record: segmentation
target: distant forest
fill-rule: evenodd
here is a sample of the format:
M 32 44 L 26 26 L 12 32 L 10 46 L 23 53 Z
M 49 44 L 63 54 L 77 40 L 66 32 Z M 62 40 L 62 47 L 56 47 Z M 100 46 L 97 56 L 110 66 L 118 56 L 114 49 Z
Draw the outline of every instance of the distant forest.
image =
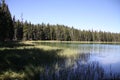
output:
M 94 41 L 111 42 L 120 42 L 120 33 L 116 33 L 100 31 L 86 30 L 80 30 L 63 25 L 56 24 L 56 25 L 47 24 L 41 23 L 43 24 L 32 24 L 31 22 L 25 21 L 25 22 L 18 20 L 15 19 L 15 15 L 12 19 L 8 6 L 5 2 L 6 1 L 2 0 L 0 3 L 0 41 L 18 40 L 51 40 L 68 41 Z

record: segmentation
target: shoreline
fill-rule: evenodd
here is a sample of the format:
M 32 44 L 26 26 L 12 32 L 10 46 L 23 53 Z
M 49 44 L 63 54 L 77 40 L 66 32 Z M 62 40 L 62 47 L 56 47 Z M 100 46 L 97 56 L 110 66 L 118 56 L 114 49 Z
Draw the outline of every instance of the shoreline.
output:
M 19 41 L 22 42 L 42 42 L 55 43 L 74 43 L 85 44 L 89 43 L 87 44 L 120 44 L 120 42 L 107 42 L 95 41 L 64 41 L 52 40 L 34 40 L 28 41 L 30 40 L 26 41 Z

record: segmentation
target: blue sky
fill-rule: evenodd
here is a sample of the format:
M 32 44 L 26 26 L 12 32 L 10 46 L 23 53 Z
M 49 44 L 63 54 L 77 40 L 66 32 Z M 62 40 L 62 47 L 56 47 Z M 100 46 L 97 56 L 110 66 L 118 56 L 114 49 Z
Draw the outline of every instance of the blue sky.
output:
M 120 0 L 6 0 L 6 2 L 8 5 L 11 12 L 12 16 L 15 15 L 16 19 L 21 19 L 21 14 L 23 14 L 23 20 L 26 21 L 24 20 L 30 21 L 35 24 L 45 22 L 43 23 L 58 24 L 63 24 L 72 27 L 72 26 L 78 29 L 93 30 L 91 29 L 99 31 L 100 30 L 105 31 L 116 32 L 120 32 Z

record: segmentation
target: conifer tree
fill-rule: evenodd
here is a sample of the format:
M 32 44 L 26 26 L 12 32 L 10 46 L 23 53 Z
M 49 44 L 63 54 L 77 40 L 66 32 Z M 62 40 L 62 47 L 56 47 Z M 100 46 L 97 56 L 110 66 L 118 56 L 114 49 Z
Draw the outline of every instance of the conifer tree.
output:
M 12 18 L 7 4 L 6 5 L 5 0 L 2 0 L 2 2 L 0 6 L 0 34 L 3 34 L 1 35 L 0 36 L 0 40 L 3 41 L 8 40 L 12 40 L 14 35 L 14 30 Z

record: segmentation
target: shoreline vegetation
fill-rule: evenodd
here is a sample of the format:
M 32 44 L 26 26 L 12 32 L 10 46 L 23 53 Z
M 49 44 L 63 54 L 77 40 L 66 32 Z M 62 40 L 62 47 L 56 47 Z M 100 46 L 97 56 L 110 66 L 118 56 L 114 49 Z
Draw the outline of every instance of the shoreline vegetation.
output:
M 120 42 L 112 42 L 100 41 L 65 41 L 53 40 L 31 40 L 33 41 L 28 40 L 26 41 L 20 41 L 23 42 L 27 43 L 31 42 L 29 43 L 36 42 L 42 42 L 55 43 L 74 43 L 85 44 L 87 43 L 90 44 L 88 43 L 93 44 L 91 43 L 96 44 L 120 44 Z
M 87 74 L 86 73 L 87 77 L 86 78 L 82 78 L 85 76 L 83 75 L 79 75 L 83 73 L 81 72 L 72 73 L 75 72 L 69 68 L 71 67 L 61 67 L 60 68 L 60 64 L 67 64 L 62 62 L 66 61 L 65 60 L 70 58 L 74 61 L 75 61 L 81 57 L 77 55 L 77 51 L 68 48 L 54 47 L 43 45 L 37 44 L 43 42 L 48 43 L 46 42 L 55 43 L 61 43 L 61 42 L 62 41 L 23 41 L 17 42 L 11 41 L 13 42 L 4 42 L 1 47 L 1 43 L 0 45 L 0 79 L 3 80 L 12 80 L 16 79 L 21 80 L 34 80 L 47 79 L 51 78 L 51 80 L 55 78 L 56 79 L 62 79 L 62 77 L 65 79 L 70 78 L 69 75 L 71 70 L 71 72 L 72 76 L 70 80 L 75 78 L 76 79 L 94 79 L 92 78 L 96 76 L 94 73 Z M 84 72 L 83 70 L 87 70 L 93 72 L 92 70 L 97 70 L 101 71 L 97 74 L 99 74 L 99 79 L 103 79 L 103 72 L 104 72 L 100 67 L 98 63 L 92 63 L 88 65 L 87 65 L 86 69 L 81 70 Z M 89 42 L 68 41 L 70 42 L 64 41 L 63 40 L 62 43 L 79 43 L 77 44 L 82 43 L 89 44 L 87 43 Z M 53 71 L 48 71 L 48 74 L 46 70 L 49 69 L 45 66 L 52 66 Z M 113 74 L 112 77 L 112 79 L 116 79 L 117 78 L 119 79 L 120 76 L 117 76 Z M 56 71 L 60 72 L 58 77 Z M 84 54 L 80 54 L 81 56 L 85 56 Z M 78 75 L 82 76 L 78 78 L 77 75 L 80 76 Z M 72 64 L 70 65 L 68 62 L 69 66 L 73 66 L 72 65 Z M 91 74 L 92 74 L 93 77 L 91 77 Z M 77 68 L 76 71 L 78 71 Z M 101 69 L 96 69 L 99 68 Z M 55 74 L 54 72 L 55 69 Z M 96 43 L 98 43 L 97 41 Z M 84 66 L 86 66 L 85 64 Z M 87 54 L 86 55 L 87 57 Z M 56 64 L 57 63 L 59 64 Z M 66 75 L 68 76 L 65 76 Z M 51 77 L 52 76 L 54 77 Z
M 58 62 L 67 58 L 72 57 L 70 56 L 75 56 L 75 50 L 66 49 L 57 47 L 53 47 L 41 45 L 38 45 L 32 43 L 37 41 L 21 41 L 19 42 L 13 41 L 9 42 L 4 42 L 0 43 L 0 64 L 1 62 L 0 67 L 0 79 L 2 80 L 11 79 L 9 80 L 15 79 L 22 80 L 20 79 L 25 80 L 23 79 L 27 80 L 31 80 L 36 79 L 34 80 L 39 80 L 39 77 L 35 75 L 37 74 L 37 75 L 41 73 L 45 70 L 44 66 L 49 65 L 53 65 L 53 63 L 57 61 Z M 36 42 L 40 42 L 42 41 L 38 41 Z M 32 70 L 34 71 L 31 71 Z

